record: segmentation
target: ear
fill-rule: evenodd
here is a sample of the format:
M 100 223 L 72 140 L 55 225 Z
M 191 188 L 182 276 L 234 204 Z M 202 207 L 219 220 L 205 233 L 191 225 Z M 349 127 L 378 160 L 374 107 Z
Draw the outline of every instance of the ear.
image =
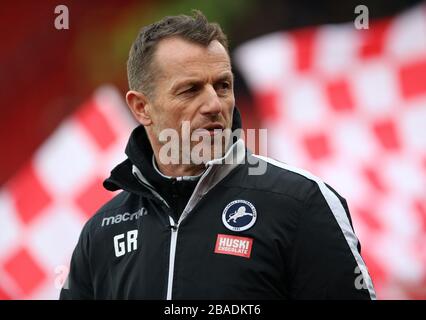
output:
M 134 116 L 137 120 L 139 122 L 144 126 L 148 126 L 152 124 L 150 113 L 150 106 L 147 97 L 142 93 L 137 91 L 129 90 L 126 95 L 126 100 L 127 104 Z

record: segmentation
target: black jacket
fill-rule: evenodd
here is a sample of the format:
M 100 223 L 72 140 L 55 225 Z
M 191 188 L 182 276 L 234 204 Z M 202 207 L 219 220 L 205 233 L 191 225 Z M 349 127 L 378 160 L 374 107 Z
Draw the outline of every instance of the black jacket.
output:
M 354 233 L 346 201 L 327 185 L 307 172 L 267 158 L 254 156 L 246 149 L 242 140 L 235 142 L 224 157 L 209 162 L 179 220 L 174 222 L 172 208 L 141 172 L 139 156 L 142 150 L 153 153 L 146 138 L 144 146 L 140 146 L 140 136 L 146 135 L 143 127 L 138 127 L 132 132 L 126 151 L 129 158 L 115 168 L 104 184 L 108 190 L 124 190 L 102 207 L 85 225 L 73 254 L 68 279 L 60 295 L 60 299 L 375 299 L 375 294 L 372 282 L 360 254 L 360 245 Z M 234 113 L 234 128 L 239 126 L 239 115 Z M 263 167 L 266 171 L 260 175 L 252 174 L 261 172 Z

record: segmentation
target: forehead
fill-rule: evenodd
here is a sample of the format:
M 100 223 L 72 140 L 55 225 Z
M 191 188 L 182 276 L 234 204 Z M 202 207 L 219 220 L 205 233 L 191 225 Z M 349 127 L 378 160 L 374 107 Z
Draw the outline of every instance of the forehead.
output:
M 155 63 L 161 73 L 161 75 L 167 79 L 178 78 L 189 76 L 214 75 L 226 71 L 231 71 L 231 64 L 229 56 L 226 50 L 221 43 L 214 39 L 207 47 L 177 37 L 162 39 L 158 44 L 155 55 Z

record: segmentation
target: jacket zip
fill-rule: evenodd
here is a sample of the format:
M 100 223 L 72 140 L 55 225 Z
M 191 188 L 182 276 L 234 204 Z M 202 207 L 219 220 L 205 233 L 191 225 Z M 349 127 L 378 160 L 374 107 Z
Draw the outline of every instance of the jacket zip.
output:
M 171 301 L 173 292 L 172 293 L 174 274 L 175 260 L 177 240 L 179 227 L 182 221 L 190 213 L 187 210 L 189 203 L 194 209 L 194 205 L 202 198 L 198 195 L 200 187 L 203 185 L 203 181 L 208 175 L 212 169 L 214 165 L 209 165 L 206 171 L 202 175 L 189 200 L 177 223 L 175 223 L 174 219 L 169 215 L 170 226 L 171 230 L 171 236 L 169 258 L 169 263 L 168 278 L 166 299 Z M 170 209 L 170 207 L 167 203 L 153 187 L 146 181 L 141 173 L 137 167 L 133 165 L 132 170 L 133 174 L 137 177 L 138 181 L 152 191 L 152 193 Z M 238 142 L 233 145 L 234 147 Z M 230 152 L 228 150 L 227 154 Z
M 174 220 L 170 215 L 169 217 L 171 232 L 171 237 L 169 259 L 169 270 L 168 277 L 167 292 L 166 299 L 171 301 L 172 297 L 172 293 L 174 274 L 175 260 L 177 240 L 178 235 L 179 227 L 181 223 L 186 217 L 190 213 L 185 210 L 181 215 L 177 224 Z M 198 192 L 202 183 L 204 179 L 209 173 L 213 167 L 208 167 L 206 171 L 203 174 L 193 193 L 188 202 L 189 204 L 196 195 L 198 197 L 197 201 L 199 201 Z
M 169 266 L 168 275 L 167 294 L 166 299 L 171 301 L 172 297 L 172 292 L 174 273 L 174 268 L 175 258 L 177 239 L 179 223 L 175 225 L 175 222 L 171 216 L 169 216 L 171 231 L 171 238 L 169 256 Z

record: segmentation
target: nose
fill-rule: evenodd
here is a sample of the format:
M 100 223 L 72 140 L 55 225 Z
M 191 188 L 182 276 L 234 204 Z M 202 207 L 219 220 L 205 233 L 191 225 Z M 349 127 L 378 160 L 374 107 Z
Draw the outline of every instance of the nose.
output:
M 204 115 L 215 115 L 219 114 L 222 110 L 222 105 L 219 97 L 218 96 L 216 91 L 213 86 L 209 85 L 208 85 L 205 90 L 203 97 L 202 107 L 201 105 L 200 112 Z

